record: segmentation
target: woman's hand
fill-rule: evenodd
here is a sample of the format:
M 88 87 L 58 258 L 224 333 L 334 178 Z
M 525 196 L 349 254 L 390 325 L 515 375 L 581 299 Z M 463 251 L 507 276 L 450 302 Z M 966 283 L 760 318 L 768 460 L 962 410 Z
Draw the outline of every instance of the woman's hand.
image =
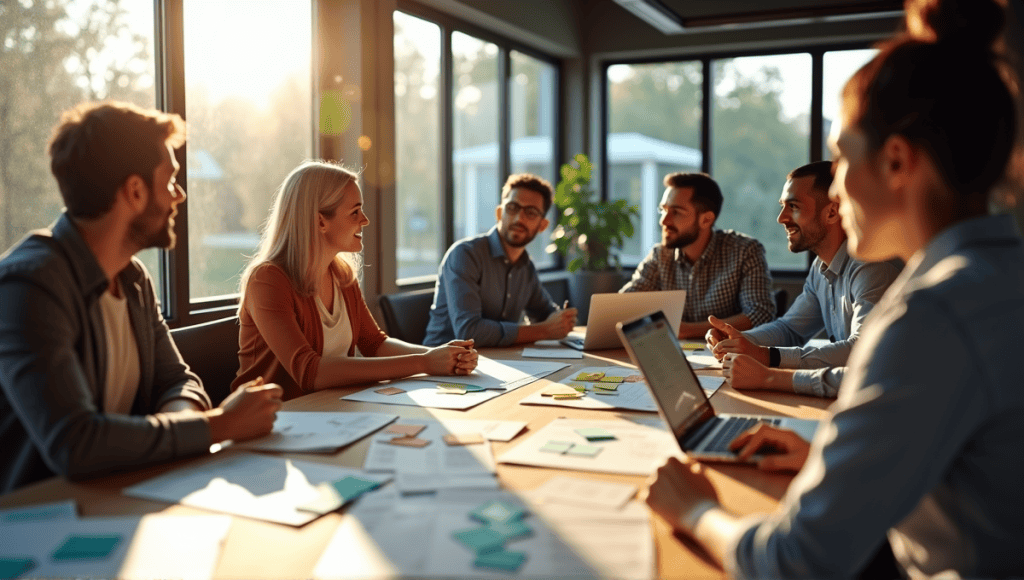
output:
M 746 461 L 765 446 L 773 448 L 774 453 L 767 455 L 758 461 L 757 465 L 761 469 L 767 471 L 799 471 L 808 457 L 810 445 L 793 431 L 777 428 L 767 424 L 761 423 L 741 434 L 730 444 L 730 449 L 738 452 L 738 458 L 742 461 Z
M 478 353 L 472 348 L 473 340 L 463 341 L 456 340 L 443 345 L 429 349 L 423 356 L 426 364 L 425 372 L 430 375 L 468 375 L 476 368 L 478 361 Z

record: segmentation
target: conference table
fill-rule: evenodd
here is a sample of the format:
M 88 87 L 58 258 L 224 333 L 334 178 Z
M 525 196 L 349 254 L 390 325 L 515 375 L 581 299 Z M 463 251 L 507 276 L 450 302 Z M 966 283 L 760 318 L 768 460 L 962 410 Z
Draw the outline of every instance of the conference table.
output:
M 570 366 L 526 386 L 514 390 L 465 411 L 344 401 L 340 397 L 365 389 L 367 385 L 321 391 L 286 402 L 284 411 L 362 411 L 397 415 L 402 419 L 433 418 L 495 419 L 527 422 L 526 430 L 508 442 L 490 441 L 495 458 L 556 418 L 607 420 L 622 417 L 653 417 L 653 413 L 622 411 L 590 410 L 550 406 L 519 405 L 521 399 L 562 380 L 585 367 L 616 365 L 632 366 L 624 349 L 588 352 L 583 359 L 564 359 Z M 309 578 L 332 536 L 345 516 L 346 509 L 325 515 L 299 528 L 234 516 L 215 571 L 216 578 Z M 143 515 L 150 514 L 191 515 L 209 513 L 193 508 L 122 496 L 121 489 L 197 460 L 186 459 L 155 467 L 78 482 L 53 477 L 0 497 L 0 509 L 70 499 L 77 502 L 79 517 Z M 766 473 L 746 465 L 708 464 L 706 470 L 724 507 L 739 515 L 774 511 L 788 486 L 793 474 Z M 766 391 L 738 391 L 724 383 L 710 399 L 717 412 L 763 414 L 814 419 L 824 418 L 830 400 Z M 688 539 L 674 535 L 664 521 L 653 514 L 651 518 L 658 578 L 723 578 L 725 573 Z M 644 490 L 645 477 L 572 471 L 498 463 L 497 472 L 502 488 L 515 492 L 531 490 L 558 475 L 633 484 Z M 281 454 L 285 457 L 352 467 L 362 467 L 371 439 L 366 437 L 334 453 Z M 481 349 L 481 355 L 500 360 L 521 359 L 522 346 L 515 347 Z M 700 373 L 717 373 L 721 371 L 705 370 Z

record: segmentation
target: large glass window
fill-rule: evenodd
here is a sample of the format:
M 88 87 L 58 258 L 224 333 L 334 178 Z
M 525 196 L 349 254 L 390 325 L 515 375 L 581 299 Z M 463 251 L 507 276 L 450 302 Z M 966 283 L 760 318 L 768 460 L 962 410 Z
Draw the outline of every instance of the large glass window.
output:
M 287 0 L 184 0 L 186 111 L 189 127 L 187 154 L 190 295 L 192 299 L 237 293 L 240 272 L 258 244 L 260 226 L 267 217 L 275 191 L 286 175 L 299 163 L 312 155 L 313 134 L 311 109 L 312 11 L 310 2 Z
M 435 274 L 443 251 L 440 212 L 441 203 L 440 146 L 437 138 L 440 134 L 440 77 L 441 31 L 437 25 L 396 11 L 393 18 L 395 30 L 394 43 L 395 70 L 394 75 L 396 166 L 396 247 L 397 278 L 408 278 Z
M 711 65 L 714 77 L 711 130 L 711 173 L 722 189 L 725 204 L 715 227 L 736 230 L 759 239 L 766 248 L 769 265 L 774 269 L 805 269 L 807 264 L 806 255 L 789 253 L 783 229 L 776 221 L 779 209 L 778 201 L 789 171 L 809 161 L 811 82 L 811 57 L 808 53 L 713 60 Z
M 660 228 L 657 208 L 664 189 L 663 179 L 666 174 L 678 171 L 696 172 L 701 170 L 702 87 L 703 75 L 701 62 L 683 62 L 650 64 L 614 65 L 607 68 L 608 124 L 607 153 L 610 199 L 625 199 L 643 209 L 635 236 L 624 245 L 622 259 L 626 264 L 639 262 L 655 243 L 660 242 Z
M 4 2 L 0 10 L 0 254 L 12 246 L 30 230 L 47 226 L 59 216 L 63 204 L 49 166 L 46 144 L 61 112 L 83 101 L 115 99 L 151 108 L 155 104 L 153 45 L 153 8 L 144 3 L 113 0 L 55 0 L 47 2 Z M 157 253 L 154 249 L 143 254 L 153 275 L 158 277 Z
M 553 65 L 517 51 L 510 51 L 511 67 L 509 85 L 511 143 L 510 153 L 512 173 L 530 173 L 541 176 L 556 186 L 558 177 L 555 162 L 557 72 Z M 526 247 L 531 259 L 538 268 L 555 266 L 555 257 L 545 252 L 554 225 L 550 225 L 547 229 L 538 233 L 537 237 Z M 551 224 L 555 223 L 552 211 L 546 215 Z
M 863 49 L 825 52 L 823 58 L 823 100 L 822 104 L 823 138 L 822 159 L 827 160 L 833 158 L 828 146 L 828 140 L 833 122 L 837 122 L 841 104 L 841 93 L 846 83 L 855 72 L 877 54 L 877 49 Z
M 498 176 L 499 156 L 498 125 L 499 121 L 498 90 L 498 46 L 456 31 L 452 35 L 453 79 L 453 138 L 454 224 L 456 240 L 486 231 L 495 224 L 495 209 L 499 200 L 499 189 L 503 176 Z

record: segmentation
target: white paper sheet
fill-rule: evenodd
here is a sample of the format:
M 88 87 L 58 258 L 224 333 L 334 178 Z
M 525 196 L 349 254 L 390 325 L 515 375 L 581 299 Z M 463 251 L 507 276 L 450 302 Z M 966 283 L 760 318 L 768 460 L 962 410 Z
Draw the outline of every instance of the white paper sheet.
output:
M 231 520 L 228 516 L 175 516 L 154 514 L 140 517 L 62 519 L 0 526 L 0 557 L 28 557 L 34 559 L 37 566 L 22 575 L 27 578 L 48 577 L 65 578 L 82 577 L 142 579 L 164 578 L 203 579 L 212 578 Z M 122 538 L 111 554 L 104 558 L 73 561 L 55 561 L 50 557 L 71 535 L 118 535 Z
M 383 482 L 390 480 L 389 476 L 365 473 L 360 470 L 236 451 L 225 451 L 203 460 L 124 489 L 124 495 L 165 502 L 182 504 L 204 509 L 295 526 L 300 526 L 318 517 L 315 513 L 298 510 L 297 506 L 320 497 L 316 487 L 320 483 L 336 481 L 350 475 Z
M 573 373 L 568 377 L 562 380 L 560 384 L 578 383 L 586 385 L 588 390 L 583 398 L 575 399 L 555 399 L 550 396 L 544 396 L 541 390 L 524 398 L 519 404 L 557 406 L 601 410 L 621 409 L 639 411 L 657 412 L 658 408 L 645 382 L 620 382 L 616 390 L 605 394 L 594 394 L 595 384 L 602 384 L 594 381 L 582 381 L 574 380 L 582 373 L 593 373 L 600 372 L 608 376 L 627 377 L 631 375 L 640 375 L 640 371 L 632 368 L 617 366 L 587 367 Z M 724 377 L 698 376 L 698 380 L 709 398 L 724 382 Z
M 232 448 L 267 451 L 294 452 L 332 452 L 357 440 L 383 427 L 399 417 L 395 415 L 373 413 L 339 412 L 289 412 L 279 411 L 277 415 L 272 432 L 267 436 L 233 445 Z
M 74 500 L 66 500 L 64 501 L 32 505 L 0 510 L 0 525 L 59 520 L 73 519 L 77 518 L 76 504 Z
M 389 382 L 385 385 L 378 385 L 341 398 L 347 400 L 381 404 L 391 404 L 451 409 L 467 409 L 556 372 L 568 366 L 564 363 L 540 361 L 502 361 L 480 357 L 478 367 L 472 375 L 457 377 L 452 376 L 436 377 L 422 376 Z M 480 386 L 486 390 L 457 395 L 439 393 L 435 385 L 442 383 L 447 384 L 459 383 Z M 386 387 L 399 387 L 407 392 L 386 396 L 375 391 Z
M 494 459 L 489 442 L 463 446 L 450 446 L 443 442 L 443 435 L 454 432 L 461 433 L 474 431 L 451 431 L 444 423 L 431 419 L 410 419 L 399 420 L 395 425 L 423 425 L 427 427 L 415 437 L 430 441 L 427 446 L 421 448 L 392 445 L 386 442 L 398 435 L 381 431 L 374 435 L 364 465 L 365 471 L 426 474 L 469 475 L 494 474 L 496 470 Z M 466 420 L 462 420 L 462 424 L 469 424 Z M 447 425 L 458 424 L 453 421 Z
M 574 420 L 561 418 L 554 420 L 525 439 L 498 458 L 499 463 L 531 465 L 552 468 L 646 476 L 652 473 L 671 455 L 682 457 L 682 453 L 672 434 L 664 429 L 622 420 Z M 562 441 L 582 445 L 598 446 L 602 450 L 594 457 L 584 457 L 540 451 L 541 447 L 551 441 Z M 574 430 L 587 427 L 603 428 L 616 436 L 614 440 L 590 442 Z
M 470 492 L 441 493 L 429 502 L 393 498 L 388 503 L 362 504 L 350 511 L 325 550 L 314 571 L 314 577 L 322 579 L 344 578 L 449 577 L 499 578 L 517 577 L 559 578 L 578 577 L 646 580 L 654 577 L 654 552 L 647 511 L 644 507 L 596 514 L 574 507 L 570 510 L 553 509 L 543 504 L 530 504 L 509 492 Z M 526 552 L 527 560 L 516 573 L 474 567 L 472 551 L 454 539 L 451 534 L 460 530 L 480 527 L 480 523 L 468 516 L 469 512 L 491 498 L 522 505 L 529 512 L 522 521 L 534 531 L 531 537 L 507 541 L 505 550 Z
M 594 508 L 619 510 L 637 493 L 638 488 L 633 485 L 589 479 L 560 476 L 551 478 L 532 492 L 532 496 L 545 503 L 557 503 Z

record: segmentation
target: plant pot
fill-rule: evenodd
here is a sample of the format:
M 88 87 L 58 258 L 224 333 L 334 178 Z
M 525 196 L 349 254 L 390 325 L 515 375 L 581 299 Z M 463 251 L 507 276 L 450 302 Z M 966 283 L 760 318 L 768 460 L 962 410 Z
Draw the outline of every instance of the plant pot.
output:
M 578 309 L 578 324 L 583 325 L 587 323 L 591 295 L 598 293 L 604 293 L 617 292 L 624 284 L 621 272 L 615 270 L 599 271 L 587 271 L 581 270 L 569 275 L 568 282 L 570 305 Z

